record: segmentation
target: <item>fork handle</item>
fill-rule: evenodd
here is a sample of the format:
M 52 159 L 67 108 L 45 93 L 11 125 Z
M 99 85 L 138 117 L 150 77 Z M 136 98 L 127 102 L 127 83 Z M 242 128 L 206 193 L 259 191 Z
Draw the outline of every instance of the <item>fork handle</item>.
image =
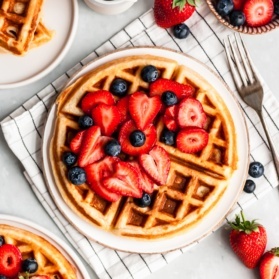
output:
M 266 135 L 271 152 L 277 174 L 278 179 L 279 177 L 279 161 L 274 145 L 272 140 L 269 134 L 269 132 L 264 120 L 262 113 L 263 112 L 259 112 L 258 114 L 260 119 Z

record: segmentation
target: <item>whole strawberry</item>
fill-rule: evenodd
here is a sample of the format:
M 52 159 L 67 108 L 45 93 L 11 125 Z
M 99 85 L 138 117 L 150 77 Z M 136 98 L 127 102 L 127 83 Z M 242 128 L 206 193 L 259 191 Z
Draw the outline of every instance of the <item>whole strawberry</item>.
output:
M 183 22 L 189 18 L 194 12 L 196 7 L 195 6 L 197 0 L 155 0 L 154 5 L 154 14 L 157 25 L 163 28 L 168 28 Z
M 264 253 L 261 259 L 259 268 L 260 276 L 261 279 L 272 279 L 279 278 L 279 247 L 278 247 L 271 249 L 271 250 Z
M 232 230 L 230 233 L 230 244 L 233 250 L 236 254 L 248 268 L 255 268 L 259 262 L 259 261 L 265 250 L 267 241 L 267 236 L 265 228 L 254 220 L 250 221 L 246 221 L 244 217 L 243 212 L 241 212 L 241 219 L 237 214 L 235 222 L 230 223 Z

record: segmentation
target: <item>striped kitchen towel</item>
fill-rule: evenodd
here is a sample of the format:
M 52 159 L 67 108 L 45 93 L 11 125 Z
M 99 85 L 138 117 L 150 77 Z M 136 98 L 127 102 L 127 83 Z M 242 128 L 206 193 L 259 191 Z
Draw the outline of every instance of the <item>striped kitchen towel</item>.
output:
M 167 264 L 186 251 L 189 247 L 162 254 L 131 254 L 113 250 L 103 246 L 83 236 L 74 228 L 69 223 L 60 213 L 47 190 L 42 170 L 42 163 L 41 150 L 43 129 L 47 114 L 57 95 L 63 86 L 76 71 L 93 59 L 116 49 L 134 46 L 161 46 L 185 53 L 198 59 L 216 72 L 228 85 L 234 93 L 236 92 L 227 63 L 224 51 L 223 39 L 232 32 L 219 23 L 209 10 L 204 2 L 187 22 L 191 32 L 187 39 L 181 40 L 174 38 L 170 30 L 159 28 L 154 22 L 152 9 L 145 13 L 122 30 L 67 72 L 54 81 L 2 121 L 1 126 L 8 145 L 24 166 L 26 176 L 40 202 L 63 233 L 93 269 L 99 278 L 103 279 L 110 278 L 144 278 Z M 244 115 L 246 119 L 250 137 L 251 161 L 257 160 L 263 163 L 265 168 L 265 173 L 257 184 L 257 188 L 253 194 L 242 194 L 230 214 L 234 214 L 247 206 L 278 185 L 278 180 L 272 160 L 260 122 L 254 111 L 248 107 L 239 99 Z M 274 140 L 279 140 L 279 104 L 265 84 L 264 116 Z

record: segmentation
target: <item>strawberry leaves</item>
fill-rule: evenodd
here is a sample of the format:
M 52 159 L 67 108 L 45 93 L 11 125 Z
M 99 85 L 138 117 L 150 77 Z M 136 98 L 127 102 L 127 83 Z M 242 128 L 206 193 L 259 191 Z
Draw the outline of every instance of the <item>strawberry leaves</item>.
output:
M 201 1 L 199 0 L 173 0 L 172 6 L 173 10 L 175 7 L 178 7 L 180 11 L 182 10 L 187 3 L 192 6 L 197 6 L 197 3 Z

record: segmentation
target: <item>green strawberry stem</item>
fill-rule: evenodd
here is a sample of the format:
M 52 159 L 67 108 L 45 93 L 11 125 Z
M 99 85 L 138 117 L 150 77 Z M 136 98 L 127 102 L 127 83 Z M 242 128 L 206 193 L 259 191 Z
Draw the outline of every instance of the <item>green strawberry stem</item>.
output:
M 276 248 L 273 248 L 269 251 L 272 253 L 276 256 L 279 256 L 279 247 L 274 247 Z
M 239 215 L 236 215 L 236 218 L 234 222 L 229 222 L 229 224 L 232 228 L 232 229 L 245 232 L 247 234 L 249 234 L 253 232 L 259 232 L 259 228 L 260 224 L 256 222 L 256 220 L 249 221 L 245 220 L 245 218 L 242 210 L 240 213 L 241 217 L 241 219 Z
M 186 4 L 192 5 L 193 6 L 197 6 L 200 1 L 201 0 L 173 0 L 172 5 L 173 10 L 176 7 L 178 7 L 180 11 L 183 9 Z

